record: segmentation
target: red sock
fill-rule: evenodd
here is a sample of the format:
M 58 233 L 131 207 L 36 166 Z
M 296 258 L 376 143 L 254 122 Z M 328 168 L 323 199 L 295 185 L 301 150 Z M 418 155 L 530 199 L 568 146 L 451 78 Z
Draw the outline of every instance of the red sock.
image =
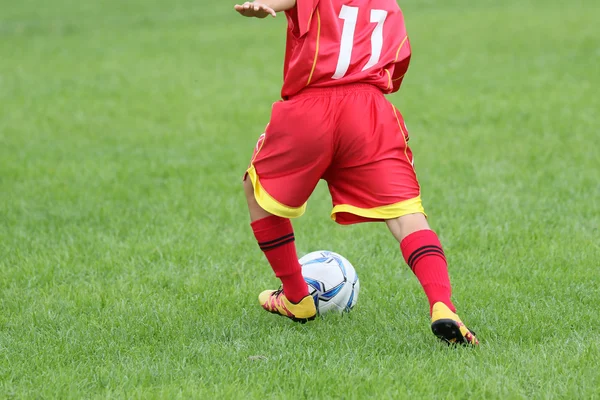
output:
M 276 216 L 270 216 L 250 223 L 255 236 L 261 249 L 264 253 L 277 277 L 282 281 L 283 289 L 287 299 L 293 303 L 301 301 L 304 297 L 308 295 L 308 289 L 301 272 L 301 266 L 298 261 L 293 230 L 290 220 Z
M 457 312 L 451 301 L 451 286 L 448 273 L 446 259 L 440 242 L 435 232 L 431 230 L 420 230 L 409 235 L 403 239 L 400 245 L 402 253 L 406 262 L 410 267 L 420 282 L 428 298 L 430 306 L 430 313 L 433 306 L 436 302 L 442 302 L 454 312 Z

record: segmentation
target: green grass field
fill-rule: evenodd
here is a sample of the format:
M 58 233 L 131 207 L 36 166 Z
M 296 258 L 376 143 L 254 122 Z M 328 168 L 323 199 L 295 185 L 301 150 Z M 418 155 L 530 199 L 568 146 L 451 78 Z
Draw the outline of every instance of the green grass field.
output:
M 255 295 L 278 284 L 251 235 L 240 179 L 280 90 L 285 18 L 263 21 L 237 18 L 230 2 L 197 0 L 0 1 L 0 398 L 161 398 L 352 399 L 373 398 L 600 399 L 600 95 L 600 9 L 594 0 L 569 2 L 530 0 L 525 1 L 407 0 L 402 3 L 412 43 L 414 60 L 401 92 L 390 97 L 407 119 L 426 209 L 445 246 L 450 265 L 456 303 L 464 320 L 483 341 L 479 349 L 449 348 L 436 341 L 429 328 L 426 299 L 386 228 L 381 223 L 342 228 L 329 221 L 330 199 L 325 187 L 320 185 L 309 203 L 308 214 L 295 223 L 299 254 L 324 248 L 342 253 L 356 265 L 363 286 L 356 310 L 342 317 L 330 316 L 302 326 L 261 311 Z

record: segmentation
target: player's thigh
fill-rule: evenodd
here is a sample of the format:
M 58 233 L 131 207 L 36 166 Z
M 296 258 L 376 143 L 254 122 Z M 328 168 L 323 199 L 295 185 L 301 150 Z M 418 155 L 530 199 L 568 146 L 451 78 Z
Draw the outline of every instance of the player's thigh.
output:
M 248 172 L 253 184 L 255 196 L 261 207 L 274 214 L 286 217 L 295 217 L 303 214 L 305 204 L 324 172 L 328 167 L 332 157 L 331 132 L 323 118 L 322 106 L 317 99 L 308 98 L 278 102 L 274 104 L 270 122 L 265 132 L 259 139 Z
M 344 223 L 361 222 L 361 220 L 383 220 L 423 211 L 420 198 L 420 188 L 413 165 L 413 156 L 408 144 L 409 137 L 401 113 L 381 95 L 370 93 L 350 97 L 344 105 L 343 114 L 334 161 L 327 173 L 327 177 L 334 206 L 333 217 L 339 222 Z
M 378 219 L 389 219 L 416 212 L 422 212 L 420 197 L 420 187 L 413 167 L 402 155 L 398 156 L 386 155 L 385 158 L 375 159 L 365 164 L 336 168 L 328 172 L 327 178 L 334 206 L 339 207 L 365 210 L 380 209 L 379 213 L 370 213 Z M 371 214 L 362 213 L 367 217 Z M 386 213 L 387 209 L 391 213 Z

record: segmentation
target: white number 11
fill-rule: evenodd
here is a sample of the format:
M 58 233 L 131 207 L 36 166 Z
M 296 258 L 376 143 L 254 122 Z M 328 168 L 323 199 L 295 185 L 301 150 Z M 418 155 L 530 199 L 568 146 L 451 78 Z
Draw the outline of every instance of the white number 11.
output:
M 340 52 L 335 73 L 332 77 L 334 79 L 340 79 L 345 76 L 350 66 L 356 26 L 358 18 L 359 8 L 350 6 L 343 5 L 338 17 L 344 21 L 343 25 L 340 49 Z M 376 65 L 380 59 L 383 46 L 383 28 L 388 12 L 384 10 L 375 10 L 371 10 L 370 19 L 370 23 L 378 23 L 371 34 L 371 56 L 369 60 L 362 70 L 362 72 Z

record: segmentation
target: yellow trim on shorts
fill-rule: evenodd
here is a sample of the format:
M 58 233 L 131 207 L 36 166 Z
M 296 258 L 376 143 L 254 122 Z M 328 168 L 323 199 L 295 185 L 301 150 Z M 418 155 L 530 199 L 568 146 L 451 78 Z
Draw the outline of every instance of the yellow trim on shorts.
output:
M 405 144 L 405 148 L 404 153 L 405 157 L 408 162 L 412 167 L 414 172 L 414 167 L 413 160 L 411 160 L 408 156 L 408 147 L 409 149 L 407 137 L 408 136 L 402 127 L 402 125 L 398 116 L 398 112 L 394 105 L 392 105 L 393 111 L 395 117 L 402 136 Z
M 306 203 L 299 207 L 293 207 L 287 206 L 279 202 L 270 195 L 262 186 L 254 166 L 252 165 L 248 168 L 247 173 L 252 183 L 254 190 L 254 194 L 258 204 L 266 211 L 277 216 L 285 218 L 296 218 L 301 216 L 305 213 L 306 207 Z
M 420 213 L 426 216 L 420 196 L 397 203 L 389 205 L 366 209 L 344 204 L 335 206 L 330 214 L 333 221 L 336 221 L 336 214 L 344 212 L 367 218 L 388 220 L 404 216 L 404 215 Z

